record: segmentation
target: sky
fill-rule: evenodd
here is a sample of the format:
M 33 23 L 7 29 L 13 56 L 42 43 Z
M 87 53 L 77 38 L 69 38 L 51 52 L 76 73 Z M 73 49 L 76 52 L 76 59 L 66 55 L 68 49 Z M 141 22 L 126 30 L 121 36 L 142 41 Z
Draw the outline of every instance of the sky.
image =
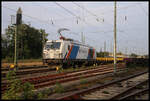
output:
M 114 2 L 86 2 L 72 2 L 74 1 L 68 2 L 31 2 L 7 2 L 1 2 L 2 13 L 1 24 L 2 34 L 5 34 L 5 30 L 11 23 L 11 15 L 16 16 L 16 12 L 20 6 L 22 10 L 22 19 L 24 23 L 29 24 L 33 27 L 40 29 L 40 28 L 45 29 L 46 33 L 48 33 L 48 40 L 58 40 L 60 35 L 56 32 L 61 28 L 66 28 L 70 31 L 62 31 L 62 35 L 68 38 L 71 38 L 75 40 L 81 41 L 82 37 L 81 32 L 85 38 L 85 43 L 89 45 L 94 47 L 99 52 L 100 50 L 104 51 L 104 43 L 106 43 L 106 51 L 113 52 L 114 30 Z M 149 6 L 148 2 L 144 1 L 145 2 L 117 2 L 117 52 L 121 52 L 127 54 L 135 53 L 140 55 L 144 55 L 149 53 L 149 36 L 148 31 L 149 20 L 148 22 L 149 15 L 148 6 Z M 14 16 L 12 22 L 16 22 Z

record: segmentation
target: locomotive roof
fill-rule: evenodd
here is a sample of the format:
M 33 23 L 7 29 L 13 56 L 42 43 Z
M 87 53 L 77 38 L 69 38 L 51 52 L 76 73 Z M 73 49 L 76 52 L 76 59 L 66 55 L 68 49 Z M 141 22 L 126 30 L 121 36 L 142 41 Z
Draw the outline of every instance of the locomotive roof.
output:
M 76 40 L 49 40 L 46 42 L 64 42 L 62 41 L 71 42 L 73 44 L 80 45 L 92 48 L 95 48 L 93 47 L 92 47 L 87 44 L 85 44 Z

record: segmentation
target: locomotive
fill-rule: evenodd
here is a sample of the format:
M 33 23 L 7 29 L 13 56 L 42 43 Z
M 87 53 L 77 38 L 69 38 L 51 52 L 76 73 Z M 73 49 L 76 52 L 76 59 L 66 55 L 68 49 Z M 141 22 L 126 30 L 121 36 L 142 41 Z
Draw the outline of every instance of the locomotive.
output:
M 90 65 L 96 65 L 109 63 L 113 63 L 113 58 L 107 58 L 97 57 L 96 55 L 96 51 L 93 47 L 72 39 L 63 37 L 60 32 L 64 30 L 69 30 L 65 28 L 61 28 L 63 29 L 59 29 L 58 32 L 60 35 L 60 39 L 58 40 L 51 40 L 47 41 L 43 49 L 43 64 L 54 65 L 61 65 L 63 67 L 72 66 L 74 67 L 79 66 L 79 67 L 83 65 L 89 66 Z M 123 58 L 117 58 L 117 62 L 122 62 L 123 60 Z
M 72 40 L 74 39 L 69 39 L 62 37 L 60 37 L 60 40 L 51 40 L 47 41 L 44 47 L 43 52 L 43 62 L 44 64 L 53 65 L 61 65 L 64 69 L 64 67 L 71 66 L 75 67 L 77 66 L 79 67 L 83 65 L 89 66 L 90 65 L 97 65 L 104 64 L 113 63 L 114 61 L 112 57 L 98 57 L 96 56 L 96 52 L 95 48 L 92 47 L 88 45 L 82 43 L 78 41 Z M 126 63 L 126 65 L 133 64 L 147 65 L 148 63 L 148 59 L 142 58 L 117 58 L 117 63 L 122 62 Z
M 60 40 L 51 40 L 47 41 L 44 47 L 43 52 L 43 62 L 49 65 L 53 64 L 58 65 L 69 66 L 67 65 L 76 66 L 76 65 L 80 66 L 84 64 L 85 65 L 92 65 L 96 63 L 96 50 L 92 47 L 88 45 L 82 43 L 78 41 L 73 40 L 73 39 L 66 38 L 62 36 L 61 35 Z

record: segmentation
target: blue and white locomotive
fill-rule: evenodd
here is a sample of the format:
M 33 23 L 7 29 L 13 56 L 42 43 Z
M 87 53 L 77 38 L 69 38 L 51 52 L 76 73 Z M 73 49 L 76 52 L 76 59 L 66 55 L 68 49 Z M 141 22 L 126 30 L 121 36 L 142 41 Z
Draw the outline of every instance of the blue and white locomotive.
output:
M 73 39 L 67 39 L 63 37 L 60 37 L 60 40 L 53 40 L 47 41 L 44 47 L 43 52 L 43 62 L 49 65 L 52 64 L 58 65 L 62 65 L 64 66 L 69 65 L 76 66 L 76 65 L 80 66 L 84 64 L 85 65 L 91 65 L 96 63 L 96 50 L 92 47 L 88 45 L 86 45 L 80 42 L 72 40 Z

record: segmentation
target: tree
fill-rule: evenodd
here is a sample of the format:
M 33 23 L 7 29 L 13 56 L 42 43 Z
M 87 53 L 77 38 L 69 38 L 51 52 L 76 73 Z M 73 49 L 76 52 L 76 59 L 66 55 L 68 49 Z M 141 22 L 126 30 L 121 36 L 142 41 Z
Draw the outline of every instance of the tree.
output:
M 146 58 L 149 58 L 149 55 L 145 55 L 142 57 Z
M 109 56 L 109 52 L 97 52 L 97 57 L 108 57 Z
M 16 31 L 18 32 L 17 35 L 17 45 L 18 59 L 22 59 L 37 58 L 41 58 L 42 56 L 41 57 L 42 49 L 42 45 L 43 35 L 44 37 L 44 41 L 45 43 L 48 39 L 47 38 L 48 34 L 44 31 L 46 30 L 41 29 L 37 29 L 26 24 L 22 24 L 17 27 L 18 30 Z M 3 39 L 2 42 L 3 46 L 2 49 L 3 57 L 4 59 L 7 55 L 7 57 L 12 57 L 13 59 L 14 55 L 14 42 L 15 28 L 16 26 L 14 25 L 10 25 L 12 26 L 8 26 L 8 28 L 6 30 L 6 39 Z M 5 45 L 7 42 L 7 48 L 6 50 Z M 7 54 L 4 53 L 8 52 L 7 53 Z
M 138 56 L 137 54 L 133 53 L 131 53 L 130 57 L 135 58 Z
M 2 57 L 0 58 L 6 58 L 6 56 L 8 52 L 7 53 L 8 49 L 7 50 L 8 46 L 8 42 L 6 37 L 5 34 L 2 34 L 1 44 L 2 50 L 2 56 L 1 54 Z
M 118 52 L 117 55 L 122 55 L 122 53 L 120 52 Z

